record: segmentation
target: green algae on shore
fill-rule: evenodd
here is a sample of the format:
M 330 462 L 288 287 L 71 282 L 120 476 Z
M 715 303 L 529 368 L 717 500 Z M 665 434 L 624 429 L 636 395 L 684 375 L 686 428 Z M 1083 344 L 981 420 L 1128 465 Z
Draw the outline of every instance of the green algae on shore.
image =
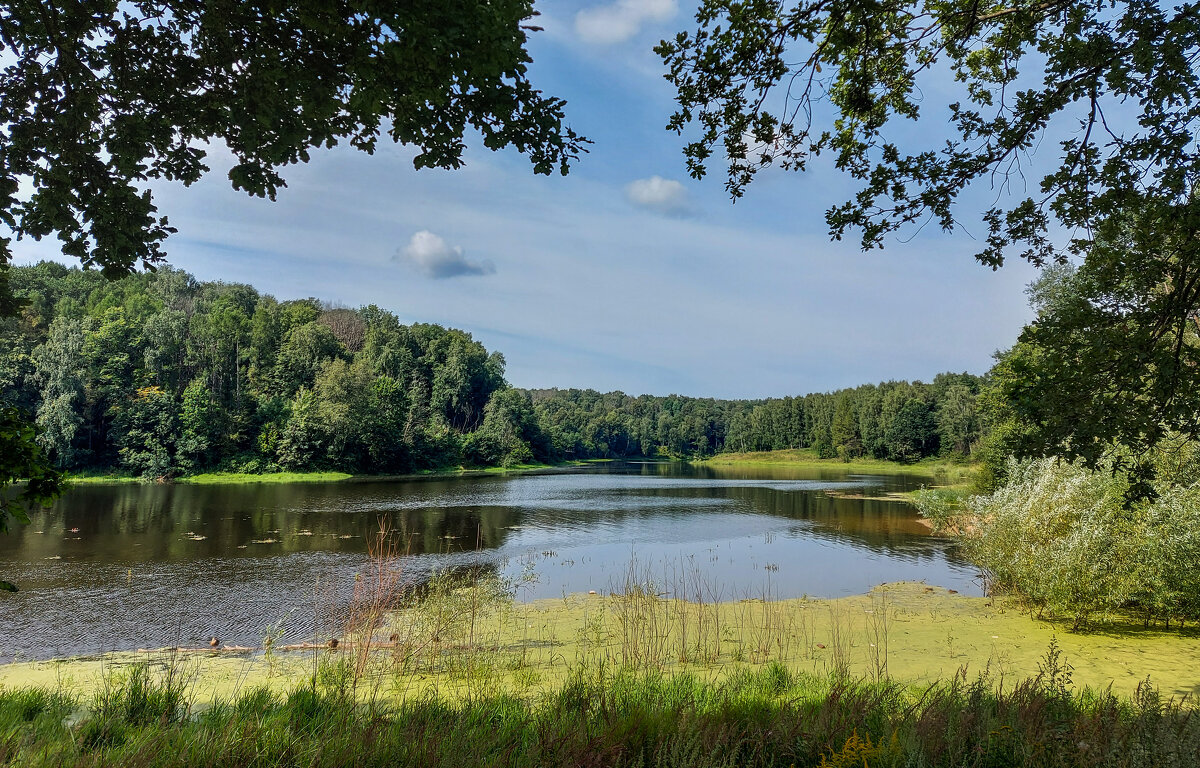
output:
M 84 695 L 96 690 L 107 672 L 141 662 L 187 668 L 197 703 L 231 696 L 258 685 L 284 692 L 331 664 L 349 665 L 372 692 L 403 698 L 433 692 L 451 696 L 500 689 L 524 696 L 556 688 L 578 669 L 627 668 L 686 673 L 715 681 L 768 662 L 781 662 L 794 671 L 870 678 L 882 676 L 918 686 L 949 679 L 964 669 L 969 677 L 985 672 L 995 685 L 1009 685 L 1037 674 L 1052 642 L 1056 643 L 1077 687 L 1107 688 L 1129 697 L 1146 678 L 1164 694 L 1178 698 L 1200 695 L 1200 634 L 1193 630 L 1159 631 L 1112 624 L 1083 635 L 1031 617 L 1012 601 L 967 597 L 917 583 L 884 584 L 867 594 L 829 600 L 751 600 L 718 603 L 688 602 L 635 591 L 620 595 L 576 595 L 524 604 L 510 602 L 481 604 L 478 611 L 450 622 L 432 622 L 421 606 L 392 613 L 382 632 L 390 640 L 371 639 L 372 652 L 363 654 L 363 639 L 345 638 L 338 649 L 261 652 L 195 650 L 115 653 L 92 657 L 0 665 L 0 684 L 7 688 L 31 686 L 63 687 Z

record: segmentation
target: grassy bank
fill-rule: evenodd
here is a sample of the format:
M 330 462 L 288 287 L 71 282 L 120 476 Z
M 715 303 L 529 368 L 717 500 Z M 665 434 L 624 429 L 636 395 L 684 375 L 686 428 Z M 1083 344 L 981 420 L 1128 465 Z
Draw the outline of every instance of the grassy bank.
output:
M 932 477 L 938 485 L 953 486 L 964 486 L 970 483 L 975 469 L 974 465 L 946 459 L 928 458 L 915 463 L 905 464 L 898 462 L 868 458 L 856 458 L 846 461 L 839 458 L 820 458 L 813 449 L 789 449 L 787 450 L 738 453 L 722 453 L 694 462 L 699 465 L 722 467 L 754 466 L 820 470 L 834 470 L 864 473 L 910 474 Z
M 435 477 L 458 477 L 500 474 L 517 474 L 585 466 L 602 463 L 609 460 L 590 460 L 547 464 L 535 463 L 501 467 L 472 468 L 459 466 L 442 468 L 401 475 L 353 475 L 348 473 L 323 471 L 258 473 L 212 472 L 177 477 L 168 481 L 173 483 L 206 485 L 217 484 L 252 484 L 323 483 L 353 481 L 399 481 Z M 71 484 L 95 485 L 155 482 L 139 476 L 109 472 L 86 472 L 67 476 Z

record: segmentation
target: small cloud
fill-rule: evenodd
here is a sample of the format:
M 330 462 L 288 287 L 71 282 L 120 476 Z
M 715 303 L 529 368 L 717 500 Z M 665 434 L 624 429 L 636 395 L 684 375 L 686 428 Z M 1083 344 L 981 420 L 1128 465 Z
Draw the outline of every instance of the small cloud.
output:
M 636 180 L 626 186 L 625 191 L 627 200 L 634 205 L 648 209 L 661 214 L 674 216 L 685 215 L 688 211 L 687 190 L 680 182 L 655 175 L 649 178 Z
M 448 245 L 443 238 L 427 230 L 423 230 L 414 234 L 407 245 L 397 253 L 396 259 L 410 264 L 431 279 L 442 279 L 470 275 L 489 275 L 495 273 L 495 265 L 488 259 L 477 261 L 466 258 L 462 248 Z
M 677 0 L 616 0 L 608 4 L 580 10 L 575 16 L 575 28 L 578 35 L 586 42 L 603 45 L 613 44 L 627 41 L 637 34 L 645 22 L 657 22 L 669 20 L 677 11 Z

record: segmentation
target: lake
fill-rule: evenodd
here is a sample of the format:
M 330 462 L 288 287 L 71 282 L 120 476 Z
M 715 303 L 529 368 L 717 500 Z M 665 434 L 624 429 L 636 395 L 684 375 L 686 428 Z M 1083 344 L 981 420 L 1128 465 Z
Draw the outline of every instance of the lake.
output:
M 281 626 L 284 642 L 308 638 L 332 605 L 343 604 L 366 561 L 367 544 L 384 523 L 404 550 L 403 570 L 417 583 L 437 571 L 491 572 L 511 581 L 519 600 L 559 597 L 565 593 L 621 589 L 633 561 L 639 578 L 662 589 L 685 582 L 703 585 L 705 599 L 829 597 L 861 593 L 884 581 L 915 580 L 981 595 L 976 569 L 959 556 L 950 540 L 930 535 L 910 505 L 883 497 L 933 481 L 916 475 L 866 475 L 830 470 L 621 463 L 568 472 L 427 479 L 413 481 L 272 485 L 81 485 L 0 540 L 0 576 L 20 585 L 20 593 L 0 595 L 0 653 L 4 660 L 47 658 L 169 645 L 194 645 L 216 634 L 225 644 L 259 645 L 267 626 Z

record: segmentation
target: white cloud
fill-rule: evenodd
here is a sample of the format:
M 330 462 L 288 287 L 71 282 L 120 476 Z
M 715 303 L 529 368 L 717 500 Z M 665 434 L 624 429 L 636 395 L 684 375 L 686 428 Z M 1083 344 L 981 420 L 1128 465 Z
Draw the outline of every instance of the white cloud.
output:
M 665 21 L 673 17 L 677 11 L 677 0 L 615 0 L 609 4 L 597 6 L 579 11 L 575 18 L 575 28 L 578 35 L 586 42 L 603 45 L 619 43 L 629 40 L 639 32 L 644 23 Z
M 626 186 L 625 191 L 627 200 L 634 205 L 667 215 L 683 215 L 688 211 L 687 190 L 680 182 L 655 175 L 649 178 L 635 180 Z
M 495 265 L 489 260 L 478 261 L 467 259 L 461 247 L 448 245 L 443 238 L 427 230 L 421 230 L 414 234 L 407 245 L 402 248 L 397 255 L 399 259 L 408 262 L 429 278 L 440 279 L 469 275 L 488 275 L 495 273 Z

